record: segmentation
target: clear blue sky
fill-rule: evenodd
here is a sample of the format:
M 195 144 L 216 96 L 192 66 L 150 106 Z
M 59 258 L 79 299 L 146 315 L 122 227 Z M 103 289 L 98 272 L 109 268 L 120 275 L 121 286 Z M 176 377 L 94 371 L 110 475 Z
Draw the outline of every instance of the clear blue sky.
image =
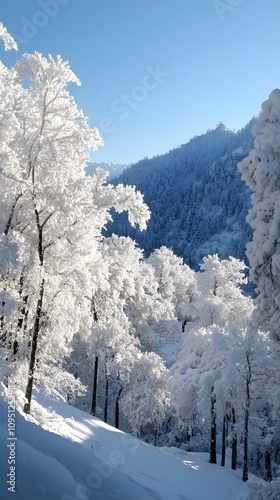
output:
M 222 1 L 204 0 L 2 0 L 0 18 L 9 31 L 21 37 L 18 53 L 1 53 L 4 63 L 10 65 L 22 53 L 36 51 L 54 55 L 59 54 L 70 62 L 70 66 L 82 81 L 82 87 L 71 87 L 71 91 L 89 119 L 91 125 L 100 128 L 106 145 L 93 155 L 94 161 L 101 162 L 126 163 L 165 152 L 212 128 L 221 120 L 228 128 L 239 129 L 259 112 L 261 104 L 273 89 L 280 86 L 280 4 L 279 0 L 226 0 Z M 157 76 L 152 76 L 158 69 Z

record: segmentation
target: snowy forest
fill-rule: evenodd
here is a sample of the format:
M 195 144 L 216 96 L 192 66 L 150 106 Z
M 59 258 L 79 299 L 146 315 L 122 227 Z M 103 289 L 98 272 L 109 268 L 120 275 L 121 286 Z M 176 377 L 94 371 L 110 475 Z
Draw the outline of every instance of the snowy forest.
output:
M 128 180 L 135 166 L 113 183 L 107 182 L 108 173 L 99 167 L 94 175 L 85 174 L 91 153 L 103 143 L 97 128 L 91 128 L 68 89 L 68 85 L 81 83 L 62 58 L 36 54 L 24 54 L 11 69 L 0 62 L 1 121 L 0 164 L 0 274 L 0 371 L 2 394 L 12 385 L 16 390 L 19 412 L 31 418 L 34 394 L 39 392 L 62 400 L 152 445 L 174 447 L 193 452 L 209 452 L 210 464 L 225 465 L 226 453 L 230 453 L 231 469 L 241 468 L 243 481 L 247 482 L 250 472 L 266 481 L 249 483 L 248 499 L 277 498 L 280 490 L 280 378 L 279 371 L 280 329 L 280 90 L 274 90 L 262 106 L 262 112 L 249 126 L 235 134 L 221 126 L 164 157 L 150 160 L 159 165 L 168 164 L 168 169 L 155 169 L 148 200 Z M 154 204 L 166 228 L 172 209 L 174 222 L 168 233 L 177 244 L 172 243 L 158 223 L 145 232 Z M 133 229 L 119 236 L 113 213 L 124 214 Z M 211 234 L 224 234 L 225 246 L 220 248 L 218 238 L 213 243 L 198 222 L 199 217 L 205 220 Z M 1 24 L 0 35 L 7 49 L 16 49 L 16 43 Z M 227 185 L 212 191 L 221 169 L 228 171 Z M 191 212 L 180 214 L 191 191 L 195 200 Z M 146 159 L 136 165 L 144 184 Z M 178 188 L 184 175 L 189 179 L 188 193 Z M 166 191 L 172 191 L 173 197 L 165 212 L 164 199 Z M 173 164 L 178 185 L 168 181 L 167 171 L 172 172 Z M 150 240 L 145 249 L 141 247 L 141 233 Z M 210 229 L 216 213 L 220 226 Z M 214 178 L 211 189 L 207 180 L 209 171 Z M 229 252 L 227 242 L 235 243 Z M 207 204 L 202 204 L 208 190 Z M 247 211 L 247 222 L 241 222 Z
M 146 231 L 140 231 L 129 224 L 126 214 L 113 214 L 113 222 L 108 223 L 105 234 L 109 235 L 114 233 L 131 237 L 143 248 L 146 256 L 159 247 L 164 245 L 170 248 L 194 269 L 198 270 L 204 256 L 217 253 L 223 259 L 233 256 L 246 262 L 246 244 L 251 238 L 252 232 L 246 218 L 250 205 L 250 190 L 242 180 L 237 168 L 238 163 L 248 155 L 253 146 L 253 138 L 251 131 L 254 119 L 248 125 L 238 132 L 230 131 L 221 123 L 214 129 L 201 136 L 195 137 L 186 144 L 172 150 L 164 155 L 142 160 L 124 171 L 120 176 L 113 180 L 113 184 L 135 185 L 142 194 L 151 211 L 151 217 Z

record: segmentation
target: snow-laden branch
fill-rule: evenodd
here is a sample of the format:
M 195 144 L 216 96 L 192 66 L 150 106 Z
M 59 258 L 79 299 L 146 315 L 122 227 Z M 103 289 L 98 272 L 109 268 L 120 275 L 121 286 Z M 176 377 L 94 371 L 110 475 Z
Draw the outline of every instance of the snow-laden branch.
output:
M 0 21 L 0 39 L 2 39 L 4 43 L 5 50 L 10 50 L 15 49 L 13 50 L 18 50 L 18 47 L 16 42 L 12 36 L 9 33 L 2 23 Z

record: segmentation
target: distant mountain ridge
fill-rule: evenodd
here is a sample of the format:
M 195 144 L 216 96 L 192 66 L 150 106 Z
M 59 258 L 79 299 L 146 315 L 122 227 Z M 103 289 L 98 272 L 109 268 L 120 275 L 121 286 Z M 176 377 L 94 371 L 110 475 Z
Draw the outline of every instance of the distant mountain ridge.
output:
M 97 167 L 101 167 L 105 170 L 109 172 L 109 175 L 108 180 L 110 181 L 121 174 L 123 170 L 131 166 L 131 164 L 117 164 L 101 162 L 101 163 L 94 162 L 89 164 L 86 170 L 87 175 L 92 175 L 96 170 Z
M 109 224 L 107 234 L 113 233 L 133 237 L 148 256 L 154 249 L 164 245 L 173 249 L 176 254 L 182 256 L 189 265 L 196 269 L 205 254 L 218 253 L 222 259 L 231 255 L 244 260 L 246 245 L 251 236 L 251 230 L 245 220 L 250 204 L 250 194 L 237 169 L 237 165 L 253 147 L 253 138 L 251 134 L 252 121 L 247 126 L 237 132 L 230 131 L 221 123 L 216 128 L 200 136 L 196 136 L 187 143 L 163 155 L 148 159 L 143 159 L 125 170 L 119 177 L 113 180 L 113 184 L 135 185 L 143 194 L 145 201 L 151 209 L 152 216 L 146 231 L 142 233 L 138 230 L 130 227 L 125 214 L 114 214 L 114 222 Z

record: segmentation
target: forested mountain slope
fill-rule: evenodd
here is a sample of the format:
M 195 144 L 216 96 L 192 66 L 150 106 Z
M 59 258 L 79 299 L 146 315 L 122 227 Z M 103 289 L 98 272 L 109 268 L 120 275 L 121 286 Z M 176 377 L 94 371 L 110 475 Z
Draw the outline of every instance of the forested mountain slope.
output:
M 244 260 L 246 244 L 250 237 L 250 229 L 245 220 L 250 202 L 250 194 L 237 169 L 237 163 L 247 155 L 253 144 L 251 132 L 252 122 L 243 129 L 235 133 L 225 128 L 223 124 L 201 136 L 195 137 L 187 143 L 161 156 L 142 160 L 125 170 L 113 183 L 122 183 L 126 185 L 135 185 L 144 195 L 145 202 L 149 205 L 152 215 L 147 230 L 142 233 L 130 227 L 125 214 L 114 216 L 114 222 L 108 226 L 108 232 L 131 236 L 145 250 L 146 255 L 163 245 L 172 248 L 177 255 L 184 257 L 188 264 L 196 268 L 204 255 L 218 253 L 221 258 L 226 258 L 231 255 Z

